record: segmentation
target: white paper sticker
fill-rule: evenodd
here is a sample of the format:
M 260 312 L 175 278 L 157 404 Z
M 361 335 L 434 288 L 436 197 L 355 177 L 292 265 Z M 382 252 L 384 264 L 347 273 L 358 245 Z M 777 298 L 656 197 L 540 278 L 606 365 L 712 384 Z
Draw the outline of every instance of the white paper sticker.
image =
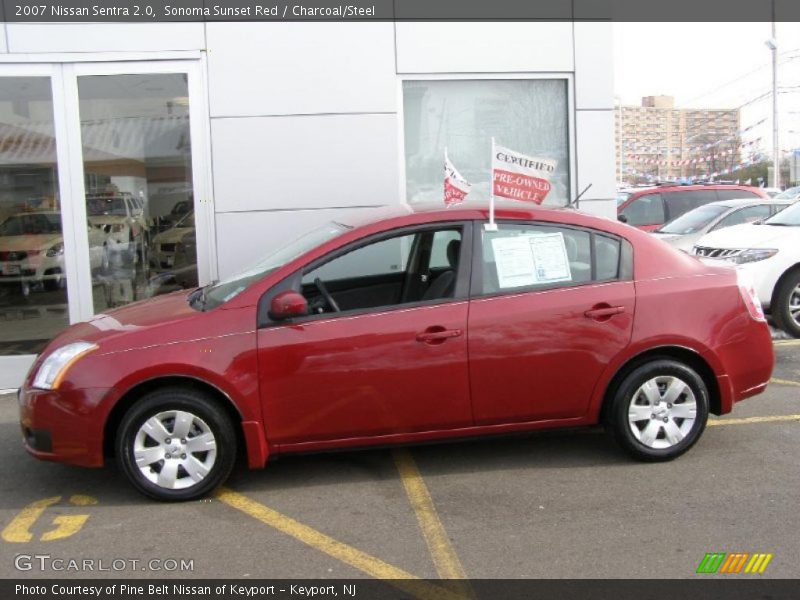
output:
M 545 283 L 567 281 L 572 279 L 564 238 L 561 232 L 556 233 L 531 235 L 529 239 L 535 265 L 535 275 L 538 283 Z
M 500 288 L 510 288 L 536 284 L 533 254 L 528 236 L 514 236 L 512 237 L 495 238 L 491 240 L 495 258 L 498 278 L 498 284 Z
M 501 289 L 572 280 L 571 273 L 563 233 L 556 233 L 521 235 L 491 239 L 498 276 L 498 284 Z

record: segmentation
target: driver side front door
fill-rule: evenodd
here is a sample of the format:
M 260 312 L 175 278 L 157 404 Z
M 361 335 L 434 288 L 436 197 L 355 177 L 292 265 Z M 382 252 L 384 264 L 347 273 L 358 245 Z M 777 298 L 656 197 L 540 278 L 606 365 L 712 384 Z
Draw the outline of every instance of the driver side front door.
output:
M 312 314 L 289 322 L 272 323 L 258 330 L 258 354 L 260 387 L 267 433 L 271 443 L 297 445 L 339 440 L 339 445 L 358 445 L 375 436 L 399 436 L 415 432 L 464 427 L 472 424 L 467 361 L 467 324 L 470 243 L 463 243 L 472 234 L 468 223 L 449 223 L 434 227 L 412 229 L 347 248 L 295 275 L 294 287 L 307 296 Z M 317 278 L 340 310 L 333 312 L 322 294 L 315 291 Z M 450 276 L 454 284 L 448 289 L 443 280 L 434 288 L 436 278 Z M 439 265 L 440 257 L 448 254 L 455 264 Z

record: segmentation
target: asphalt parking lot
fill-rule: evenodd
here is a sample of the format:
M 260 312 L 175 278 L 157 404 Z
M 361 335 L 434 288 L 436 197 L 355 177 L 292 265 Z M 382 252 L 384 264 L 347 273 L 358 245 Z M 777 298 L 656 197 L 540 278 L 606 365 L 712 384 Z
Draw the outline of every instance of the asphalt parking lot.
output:
M 774 382 L 763 395 L 739 404 L 733 414 L 713 421 L 696 448 L 675 462 L 649 465 L 631 461 L 601 432 L 552 432 L 513 438 L 420 447 L 397 451 L 379 450 L 284 458 L 258 472 L 239 467 L 224 490 L 212 499 L 173 506 L 151 502 L 136 494 L 114 467 L 90 470 L 34 461 L 21 448 L 14 396 L 0 396 L 0 528 L 0 578 L 21 577 L 378 578 L 692 578 L 706 552 L 773 553 L 773 558 L 761 577 L 796 578 L 800 573 L 798 442 L 800 438 L 800 341 L 777 341 Z M 95 571 L 55 570 L 53 564 L 68 568 L 70 563 L 20 564 L 19 555 L 94 561 Z M 191 571 L 172 570 L 172 561 L 191 561 Z

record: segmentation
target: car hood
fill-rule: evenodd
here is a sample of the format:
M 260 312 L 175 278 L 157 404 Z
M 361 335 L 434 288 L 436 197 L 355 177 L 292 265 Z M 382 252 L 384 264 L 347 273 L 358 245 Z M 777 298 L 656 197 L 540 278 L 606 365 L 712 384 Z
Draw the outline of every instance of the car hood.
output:
M 193 228 L 183 227 L 179 228 L 173 228 L 163 232 L 153 237 L 153 244 L 172 243 L 180 242 L 187 235 L 194 233 Z
M 164 333 L 160 337 L 164 344 L 196 337 L 196 332 L 188 322 L 204 314 L 190 307 L 188 301 L 189 290 L 181 290 L 176 292 L 129 304 L 119 308 L 101 313 L 84 322 L 73 325 L 56 337 L 49 346 L 47 350 L 76 341 L 83 341 L 100 344 L 101 350 L 110 351 L 123 350 L 142 346 L 144 338 L 153 339 L 147 333 L 156 328 L 162 329 Z
M 735 249 L 746 248 L 767 248 L 772 247 L 788 239 L 797 240 L 800 236 L 800 230 L 796 227 L 785 227 L 760 224 L 743 224 L 726 228 L 706 235 L 697 242 L 698 246 Z
M 93 224 L 110 224 L 125 223 L 127 220 L 127 216 L 123 215 L 94 215 L 88 217 L 89 222 Z
M 0 251 L 22 251 L 45 250 L 62 241 L 62 234 L 42 234 L 40 235 L 33 235 L 11 236 L 0 237 Z
M 679 234 L 665 233 L 655 231 L 650 233 L 655 237 L 663 241 L 668 241 L 677 239 L 683 236 Z

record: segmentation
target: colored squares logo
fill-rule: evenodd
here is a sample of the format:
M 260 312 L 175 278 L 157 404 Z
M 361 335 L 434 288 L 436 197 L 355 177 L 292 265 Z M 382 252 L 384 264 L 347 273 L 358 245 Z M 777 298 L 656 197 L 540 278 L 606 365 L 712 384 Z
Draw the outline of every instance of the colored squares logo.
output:
M 702 574 L 763 574 L 774 555 L 770 553 L 706 553 L 698 567 L 696 572 Z

